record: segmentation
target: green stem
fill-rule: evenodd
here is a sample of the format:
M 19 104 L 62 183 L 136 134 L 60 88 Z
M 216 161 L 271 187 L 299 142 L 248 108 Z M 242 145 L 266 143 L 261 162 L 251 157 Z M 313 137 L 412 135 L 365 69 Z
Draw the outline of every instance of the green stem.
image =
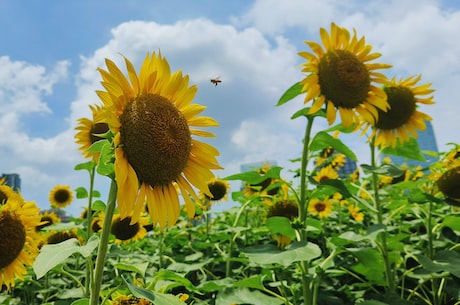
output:
M 90 305 L 98 305 L 99 301 L 99 296 L 101 288 L 106 255 L 108 247 L 108 241 L 110 233 L 112 219 L 116 203 L 117 187 L 115 180 L 112 180 L 109 192 L 108 202 L 107 203 L 102 230 L 100 238 L 94 276 L 94 281 L 91 286 Z
M 90 181 L 88 199 L 87 216 L 86 214 L 87 227 L 86 229 L 87 233 L 86 237 L 86 241 L 88 241 L 92 234 L 92 229 L 91 225 L 92 219 L 92 207 L 93 193 L 94 185 L 95 167 L 93 167 L 90 171 Z M 86 261 L 86 275 L 85 290 L 84 294 L 86 298 L 87 297 L 89 296 L 90 288 L 90 282 L 92 282 L 92 264 L 91 262 L 88 258 Z
M 227 254 L 226 265 L 226 277 L 230 277 L 231 273 L 231 269 L 232 251 L 234 241 L 239 233 L 239 231 L 233 234 L 230 240 Z M 233 224 L 233 229 L 237 226 L 243 211 L 245 210 L 248 205 L 253 201 L 249 200 L 243 204 L 238 213 Z
M 307 116 L 307 124 L 304 139 L 301 163 L 300 174 L 300 201 L 298 207 L 299 217 L 301 224 L 302 231 L 300 233 L 301 241 L 307 241 L 307 232 L 306 228 L 307 210 L 307 168 L 309 160 L 309 148 L 311 132 L 312 127 L 313 123 L 314 117 Z M 304 304 L 309 305 L 315 305 L 314 300 L 311 300 L 311 295 L 310 280 L 308 277 L 308 261 L 301 261 L 302 283 L 302 291 L 304 300 Z
M 384 262 L 385 272 L 386 278 L 388 285 L 389 291 L 393 291 L 395 287 L 393 272 L 391 266 L 389 258 L 389 254 L 386 237 L 387 237 L 387 230 L 384 226 L 384 230 L 381 235 L 381 250 Z M 383 208 L 381 204 L 380 199 L 378 188 L 378 177 L 376 173 L 372 171 L 372 178 L 374 194 L 374 199 L 375 205 L 377 212 L 377 220 L 379 225 L 383 225 Z M 370 143 L 371 153 L 371 164 L 374 169 L 377 167 L 375 147 L 375 143 L 372 139 Z

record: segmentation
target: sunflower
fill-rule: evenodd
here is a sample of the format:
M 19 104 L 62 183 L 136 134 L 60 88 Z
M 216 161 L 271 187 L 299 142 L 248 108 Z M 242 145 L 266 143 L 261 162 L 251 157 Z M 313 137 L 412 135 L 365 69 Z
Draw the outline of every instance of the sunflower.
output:
M 322 199 L 314 198 L 309 201 L 308 207 L 308 211 L 314 216 L 318 216 L 321 218 L 327 218 L 332 211 L 334 200 L 330 198 Z
M 315 180 L 319 183 L 323 182 L 330 179 L 338 179 L 339 177 L 338 173 L 329 165 L 329 166 L 322 167 L 316 174 L 313 178 Z
M 146 202 L 154 223 L 158 223 L 161 228 L 174 226 L 180 214 L 180 204 L 176 187 L 178 187 L 184 200 L 188 216 L 193 217 L 195 208 L 190 196 L 199 201 L 192 185 L 207 195 L 211 196 L 207 183 L 214 175 L 211 170 L 222 169 L 216 158 L 220 153 L 212 146 L 196 140 L 192 136 L 214 137 L 213 133 L 192 127 L 200 128 L 219 125 L 214 119 L 203 116 L 196 116 L 207 107 L 191 103 L 197 91 L 197 86 L 189 86 L 189 76 L 183 76 L 181 70 L 171 73 L 167 59 L 154 53 L 145 57 L 138 75 L 131 61 L 125 58 L 128 79 L 112 60 L 106 59 L 107 70 L 99 68 L 103 81 L 101 83 L 106 91 L 96 91 L 104 105 L 105 118 L 114 136 L 115 153 L 114 170 L 118 189 L 117 200 L 121 218 L 131 216 L 132 223 L 137 222 Z
M 57 185 L 50 191 L 49 196 L 49 200 L 51 204 L 52 207 L 57 208 L 63 208 L 71 204 L 71 203 L 73 199 L 73 193 L 69 185 Z
M 313 53 L 307 52 L 299 52 L 298 54 L 307 60 L 303 65 L 302 72 L 309 74 L 301 81 L 304 93 L 306 90 L 305 103 L 314 100 L 313 104 L 309 111 L 310 114 L 317 113 L 326 103 L 326 114 L 329 125 L 336 121 L 336 109 L 339 112 L 343 126 L 348 127 L 357 122 L 360 115 L 364 120 L 374 124 L 378 117 L 378 110 L 386 111 L 388 107 L 385 92 L 380 88 L 372 83 L 386 83 L 386 76 L 374 70 L 389 68 L 392 65 L 369 62 L 381 56 L 379 53 L 371 53 L 372 45 L 366 45 L 364 36 L 358 40 L 355 30 L 351 39 L 349 31 L 332 23 L 330 34 L 323 28 L 320 29 L 320 35 L 324 48 L 318 43 L 311 41 L 304 42 L 312 49 Z
M 39 209 L 34 202 L 23 202 L 19 200 L 9 200 L 4 204 L 0 206 L 0 286 L 4 285 L 9 289 L 14 286 L 16 278 L 23 280 L 23 275 L 27 274 L 26 266 L 31 266 L 35 257 L 38 253 L 38 243 L 40 239 L 39 233 L 34 229 L 41 224 L 40 220 Z
M 290 200 L 279 200 L 273 205 L 269 209 L 267 216 L 267 218 L 278 216 L 285 217 L 292 221 L 298 217 L 298 205 L 296 201 Z M 291 243 L 292 239 L 289 237 L 282 234 L 277 234 L 277 244 L 278 248 L 283 249 Z
M 131 217 L 126 217 L 122 219 L 119 215 L 115 215 L 112 219 L 111 228 L 111 232 L 115 237 L 117 243 L 125 242 L 127 241 L 136 240 L 144 238 L 147 234 L 146 228 L 144 226 L 148 225 L 148 218 L 143 216 L 139 217 L 139 221 L 131 224 Z
M 50 232 L 47 238 L 46 243 L 49 244 L 58 244 L 64 241 L 74 238 L 78 240 L 81 244 L 81 239 L 77 236 L 76 230 L 65 230 L 61 231 L 58 231 Z
M 364 218 L 364 214 L 360 211 L 359 207 L 356 206 L 352 204 L 349 204 L 348 209 L 349 212 L 351 216 L 354 220 L 358 222 L 362 222 Z
M 56 213 L 48 211 L 45 211 L 40 213 L 41 220 L 42 224 L 36 227 L 37 232 L 38 231 L 41 231 L 42 229 L 55 223 L 61 222 L 61 220 L 59 216 Z
M 396 147 L 397 143 L 403 143 L 409 141 L 410 137 L 418 138 L 417 130 L 426 130 L 426 125 L 425 121 L 433 119 L 430 116 L 417 110 L 418 104 L 434 104 L 433 96 L 427 96 L 435 91 L 430 88 L 431 84 L 417 85 L 421 78 L 420 74 L 418 77 L 412 76 L 398 81 L 393 77 L 389 82 L 385 84 L 384 89 L 387 95 L 387 99 L 391 109 L 386 112 L 377 109 L 378 117 L 375 124 L 365 123 L 364 133 L 371 124 L 373 129 L 369 139 L 375 139 L 375 145 L 382 147 Z
M 230 187 L 230 183 L 228 181 L 220 179 L 212 178 L 208 183 L 208 187 L 211 194 L 212 194 L 212 198 L 207 195 L 203 193 L 204 198 L 213 201 L 227 200 L 227 195 L 229 191 Z
M 75 129 L 78 131 L 75 136 L 76 140 L 76 143 L 80 145 L 79 149 L 82 153 L 85 158 L 90 158 L 96 162 L 99 157 L 100 152 L 92 152 L 88 151 L 89 147 L 96 142 L 105 139 L 100 136 L 109 131 L 108 125 L 104 120 L 105 118 L 102 111 L 102 106 L 98 105 L 89 105 L 92 112 L 92 120 L 87 118 L 80 118 L 78 121 L 78 125 Z
M 437 185 L 440 191 L 448 198 L 456 200 L 460 200 L 460 165 L 447 169 L 442 175 L 441 175 L 437 181 Z
M 22 202 L 24 201 L 21 195 L 15 191 L 9 186 L 5 184 L 1 184 L 0 182 L 0 205 L 5 204 L 9 201 L 18 201 Z

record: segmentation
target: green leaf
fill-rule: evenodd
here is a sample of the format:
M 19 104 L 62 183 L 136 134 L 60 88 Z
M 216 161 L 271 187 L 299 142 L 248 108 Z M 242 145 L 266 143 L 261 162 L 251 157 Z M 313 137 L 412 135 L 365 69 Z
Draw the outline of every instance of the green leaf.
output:
M 106 205 L 102 200 L 97 200 L 92 203 L 92 210 L 95 211 L 105 211 Z
M 322 131 L 318 132 L 312 140 L 309 146 L 311 151 L 320 151 L 327 147 L 331 147 L 335 150 L 343 154 L 352 160 L 357 161 L 357 158 L 353 151 L 348 148 L 340 139 L 335 138 L 326 132 Z
M 90 300 L 87 298 L 82 298 L 84 299 L 77 300 L 71 303 L 71 305 L 88 305 L 90 304 Z
M 352 197 L 352 195 L 348 189 L 342 181 L 338 179 L 328 179 L 318 183 L 315 180 L 311 181 L 315 184 L 317 184 L 317 187 L 322 188 L 320 187 L 328 186 L 332 187 L 346 198 Z
M 218 293 L 216 301 L 216 305 L 241 304 L 264 305 L 279 305 L 284 303 L 284 301 L 277 298 L 271 297 L 258 291 L 252 291 L 246 288 L 237 288 L 235 289 L 227 289 Z
M 135 272 L 139 274 L 143 277 L 144 277 L 149 263 L 148 262 L 138 263 L 128 262 L 130 263 L 116 263 L 114 266 L 118 269 L 122 270 Z
M 280 106 L 284 104 L 293 99 L 299 95 L 302 94 L 303 85 L 299 82 L 297 82 L 288 89 L 286 91 L 280 98 L 276 106 Z
M 45 231 L 58 230 L 58 231 L 65 230 L 69 230 L 77 228 L 81 228 L 83 226 L 80 224 L 78 225 L 73 222 L 57 222 L 43 228 L 41 229 Z
M 375 224 L 377 225 L 373 225 L 368 228 L 367 234 L 363 235 L 361 235 L 351 231 L 348 231 L 343 233 L 337 237 L 332 237 L 331 241 L 334 245 L 338 246 L 342 246 L 348 244 L 365 240 L 375 241 L 379 233 L 384 231 L 385 226 L 380 224 Z
M 415 255 L 417 259 L 422 265 L 424 269 L 432 273 L 444 272 L 448 272 L 456 276 L 456 277 L 460 277 L 460 254 L 453 251 L 442 250 L 435 254 L 435 260 L 432 260 L 422 255 L 418 254 Z
M 125 283 L 130 291 L 135 297 L 147 299 L 156 305 L 182 305 L 186 303 L 180 301 L 176 296 L 169 294 L 164 294 L 153 291 L 138 287 L 134 285 L 122 274 L 122 278 Z
M 201 284 L 197 287 L 200 291 L 205 292 L 211 292 L 221 290 L 232 287 L 234 280 L 230 278 L 225 278 L 223 279 L 214 280 L 206 282 L 205 282 Z
M 275 216 L 273 217 L 269 217 L 266 222 L 266 224 L 271 233 L 275 235 L 280 234 L 288 237 L 295 240 L 296 234 L 295 230 L 292 227 L 291 221 L 288 218 L 279 216 Z
M 282 167 L 275 166 L 275 167 L 270 168 L 265 174 L 261 174 L 257 171 L 250 171 L 237 174 L 228 176 L 222 179 L 227 180 L 240 180 L 249 184 L 257 184 L 262 182 L 268 178 L 279 179 L 280 179 L 280 173 L 282 169 Z
M 35 260 L 33 267 L 35 273 L 38 279 L 44 276 L 47 272 L 63 262 L 74 253 L 79 253 L 86 258 L 87 257 L 92 254 L 93 250 L 98 246 L 99 238 L 94 234 L 88 241 L 86 245 L 82 246 L 78 243 L 77 239 L 73 238 L 65 241 L 58 244 L 52 245 L 45 245 L 41 248 L 40 253 Z
M 379 175 L 390 176 L 396 178 L 397 178 L 405 174 L 405 171 L 395 165 L 391 164 L 383 164 L 380 166 L 376 168 L 371 166 L 371 165 L 362 164 L 361 167 L 365 173 L 375 173 Z
M 155 273 L 154 278 L 156 280 L 161 280 L 172 281 L 178 283 L 186 288 L 190 291 L 201 294 L 201 292 L 193 285 L 191 281 L 186 278 L 182 275 L 176 273 L 172 271 L 163 269 Z
M 167 268 L 168 270 L 172 270 L 178 272 L 188 272 L 200 269 L 201 268 L 210 262 L 210 259 L 208 259 L 204 261 L 191 264 L 176 262 L 171 263 Z
M 442 225 L 445 226 L 449 227 L 453 230 L 459 232 L 460 232 L 460 217 L 455 215 L 448 215 L 446 216 L 445 216 L 442 222 Z
M 95 142 L 86 150 L 89 152 L 98 152 L 100 153 L 105 145 L 109 144 L 110 145 L 108 140 L 100 140 Z
M 383 155 L 384 154 L 392 155 L 424 162 L 426 160 L 419 147 L 418 143 L 416 139 L 411 137 L 410 140 L 401 145 L 398 140 L 398 142 L 395 148 L 389 147 L 385 147 L 382 151 Z
M 315 244 L 311 242 L 307 243 L 303 242 L 295 242 L 291 244 L 283 251 L 271 244 L 260 246 L 255 246 L 247 248 L 243 251 L 249 258 L 253 262 L 260 265 L 277 264 L 287 267 L 293 263 L 299 261 L 310 261 L 320 256 L 321 252 L 320 248 Z
M 266 289 L 265 288 L 263 284 L 263 281 L 266 276 L 267 275 L 255 275 L 244 279 L 234 283 L 233 287 L 241 287 L 252 288 L 262 290 Z
M 114 151 L 112 146 L 111 143 L 106 140 L 102 140 L 93 144 L 94 146 L 94 144 L 102 142 L 103 144 L 101 148 L 99 160 L 98 164 L 97 169 L 98 174 L 109 177 L 114 178 Z
M 88 162 L 78 164 L 73 168 L 76 170 L 88 170 L 86 171 L 90 172 L 95 168 L 96 164 L 96 163 L 92 161 L 88 161 Z
M 358 259 L 359 263 L 353 266 L 352 269 L 357 272 L 365 276 L 368 281 L 373 284 L 384 285 L 386 284 L 384 265 L 383 258 L 381 254 L 377 249 L 373 248 L 361 248 L 357 249 L 347 249 Z
M 309 118 L 320 117 L 326 117 L 326 112 L 322 109 L 312 114 L 309 113 L 310 109 L 310 107 L 307 107 L 303 108 L 294 113 L 291 117 L 291 119 L 295 119 L 302 116 Z
M 79 187 L 74 190 L 76 194 L 76 198 L 81 199 L 86 198 L 88 197 L 88 193 L 86 189 L 87 188 L 81 187 Z

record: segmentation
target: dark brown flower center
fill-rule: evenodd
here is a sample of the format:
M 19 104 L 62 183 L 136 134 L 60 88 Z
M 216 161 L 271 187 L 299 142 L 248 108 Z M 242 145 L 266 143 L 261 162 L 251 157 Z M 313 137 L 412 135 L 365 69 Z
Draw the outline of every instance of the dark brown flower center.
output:
M 45 227 L 48 226 L 52 225 L 54 223 L 53 218 L 47 215 L 43 216 L 42 216 L 40 221 L 43 222 L 45 222 L 36 227 L 36 231 L 39 231 Z
M 388 129 L 386 130 L 396 129 L 402 126 L 407 123 L 415 111 L 416 109 L 416 103 L 415 98 L 411 90 L 407 88 L 403 87 L 387 87 L 383 89 L 387 93 L 388 104 L 390 105 L 390 109 L 386 112 L 378 109 L 378 120 L 375 126 L 380 129 Z
M 48 237 L 47 242 L 49 244 L 57 244 L 62 242 L 73 238 L 77 238 L 76 234 L 71 231 L 59 231 L 53 234 Z
M 107 133 L 109 129 L 109 127 L 107 123 L 99 122 L 100 123 L 96 123 L 91 126 L 90 137 L 91 144 L 92 144 L 100 140 L 101 140 L 105 139 L 99 136 L 100 135 Z
M 6 211 L 0 213 L 0 270 L 1 270 L 9 265 L 18 257 L 24 246 L 26 238 L 26 232 L 24 226 L 21 221 L 17 216 L 13 215 Z
M 321 59 L 319 63 L 319 82 L 322 94 L 337 107 L 349 108 L 353 108 L 364 102 L 367 98 L 370 87 L 370 76 L 367 68 L 355 55 L 348 51 L 342 50 L 329 50 Z
M 314 207 L 315 209 L 318 213 L 324 211 L 326 208 L 326 204 L 323 202 L 319 202 L 317 203 L 316 203 Z
M 140 228 L 139 223 L 135 223 L 131 225 L 130 226 L 131 218 L 132 217 L 127 217 L 123 219 L 117 218 L 113 221 L 111 228 L 111 234 L 115 235 L 116 238 L 122 240 L 128 240 L 132 238 L 138 233 Z
M 453 199 L 460 199 L 460 166 L 447 170 L 441 177 L 440 177 L 437 183 L 440 190 L 445 196 L 450 198 Z
M 295 201 L 289 200 L 283 200 L 276 202 L 269 210 L 267 217 L 270 218 L 268 217 L 280 216 L 288 218 L 292 220 L 297 217 L 298 217 L 298 205 Z
M 208 184 L 209 190 L 213 196 L 213 198 L 207 198 L 216 201 L 221 200 L 225 196 L 227 192 L 227 188 L 226 184 L 220 181 L 214 181 Z
M 191 146 L 191 136 L 188 124 L 186 119 L 183 115 L 169 100 L 161 96 L 152 94 L 148 94 L 140 97 L 128 103 L 120 117 L 121 125 L 120 131 L 121 135 L 121 145 L 128 161 L 135 171 L 141 181 L 147 183 L 152 186 L 165 185 L 177 179 L 185 167 L 190 156 Z
M 68 201 L 70 197 L 70 194 L 68 190 L 64 189 L 58 189 L 54 194 L 54 198 L 57 203 L 64 203 Z

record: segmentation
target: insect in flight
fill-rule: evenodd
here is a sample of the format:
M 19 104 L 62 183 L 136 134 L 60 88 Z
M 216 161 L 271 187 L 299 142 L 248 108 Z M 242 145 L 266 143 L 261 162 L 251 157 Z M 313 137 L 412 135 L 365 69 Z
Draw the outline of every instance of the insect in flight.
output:
M 220 81 L 220 76 L 217 77 L 210 80 L 211 82 L 212 83 L 216 86 L 223 81 L 221 79 Z

